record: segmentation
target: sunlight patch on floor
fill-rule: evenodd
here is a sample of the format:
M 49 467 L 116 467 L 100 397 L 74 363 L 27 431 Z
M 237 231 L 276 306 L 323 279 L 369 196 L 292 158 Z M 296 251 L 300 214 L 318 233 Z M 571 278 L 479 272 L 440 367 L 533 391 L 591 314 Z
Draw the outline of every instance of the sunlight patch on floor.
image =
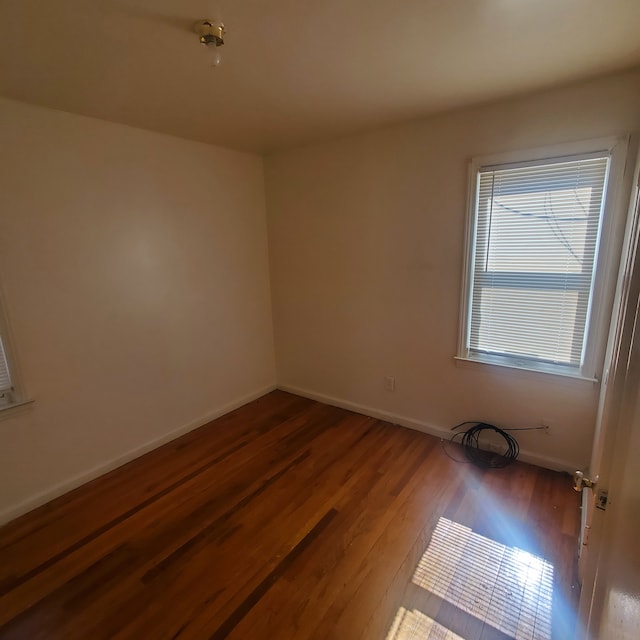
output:
M 473 532 L 470 528 L 461 525 L 445 518 L 440 518 L 430 543 L 413 576 L 413 583 L 427 590 L 472 616 L 488 624 L 516 640 L 550 640 L 553 586 L 553 565 L 541 558 L 515 547 L 509 547 Z M 425 638 L 430 637 L 415 635 L 406 637 Z
M 401 606 L 398 612 L 390 630 L 387 636 L 387 640 L 465 640 L 460 636 L 444 627 L 422 612 L 414 610 L 410 611 Z

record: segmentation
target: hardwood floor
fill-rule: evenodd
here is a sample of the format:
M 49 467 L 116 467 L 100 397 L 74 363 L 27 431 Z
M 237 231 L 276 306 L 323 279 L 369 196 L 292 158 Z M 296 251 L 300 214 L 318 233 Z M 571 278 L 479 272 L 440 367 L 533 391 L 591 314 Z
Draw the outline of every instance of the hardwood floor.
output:
M 553 573 L 553 636 L 568 640 L 576 598 L 575 559 L 579 521 L 578 500 L 568 476 L 519 463 L 505 469 L 486 471 L 450 460 L 438 439 L 370 418 L 276 391 L 164 446 L 0 528 L 0 638 L 105 638 L 322 639 L 461 638 L 472 640 L 513 637 L 485 611 L 482 615 L 452 597 L 457 569 L 444 569 L 448 564 L 477 573 L 476 609 L 487 592 L 494 601 L 501 588 L 512 600 L 518 587 L 491 587 L 490 580 L 506 580 L 497 573 L 495 556 L 527 559 L 529 570 L 542 558 Z M 479 561 L 470 540 L 494 554 Z M 524 630 L 525 614 L 514 614 L 514 599 L 507 607 Z M 437 557 L 437 541 L 446 546 Z M 442 635 L 427 635 L 432 627 Z M 447 637 L 437 624 L 450 630 Z

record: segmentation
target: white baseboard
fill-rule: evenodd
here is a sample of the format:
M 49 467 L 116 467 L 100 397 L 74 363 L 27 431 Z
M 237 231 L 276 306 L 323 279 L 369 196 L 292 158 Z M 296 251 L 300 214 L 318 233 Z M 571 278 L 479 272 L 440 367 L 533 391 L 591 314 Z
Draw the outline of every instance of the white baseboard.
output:
M 407 417 L 380 410 L 375 408 L 288 385 L 278 384 L 277 388 L 284 391 L 330 405 L 356 412 L 368 416 L 432 435 L 442 439 L 450 439 L 452 435 L 451 430 Z M 577 467 L 568 462 L 526 451 L 521 449 L 517 460 L 537 466 L 557 471 L 567 472 L 572 474 Z
M 84 472 L 57 484 L 17 504 L 0 511 L 0 524 L 4 524 L 35 508 L 44 504 L 84 484 L 129 462 L 134 459 L 218 418 L 276 389 L 276 385 L 269 385 L 237 399 L 217 409 L 159 437 L 96 466 Z

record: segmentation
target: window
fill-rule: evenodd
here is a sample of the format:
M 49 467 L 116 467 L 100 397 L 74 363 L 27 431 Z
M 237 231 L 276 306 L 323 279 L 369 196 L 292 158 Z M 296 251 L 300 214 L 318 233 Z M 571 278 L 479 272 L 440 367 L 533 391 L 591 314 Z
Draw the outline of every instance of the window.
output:
M 0 294 L 0 411 L 14 406 L 27 404 L 20 394 L 20 387 L 17 374 L 9 332 L 7 320 L 2 303 L 2 297 Z
M 9 368 L 7 361 L 6 354 L 2 338 L 0 335 L 0 396 L 4 396 L 8 392 L 12 391 L 12 383 Z
M 604 276 L 606 247 L 616 236 L 611 220 L 609 186 L 613 172 L 612 153 L 615 143 L 604 148 L 596 146 L 587 152 L 557 155 L 533 160 L 525 156 L 508 162 L 476 161 L 472 164 L 472 181 L 461 338 L 459 358 L 554 373 L 593 378 L 599 345 L 597 335 L 599 313 L 593 313 L 596 303 L 600 313 L 608 292 Z

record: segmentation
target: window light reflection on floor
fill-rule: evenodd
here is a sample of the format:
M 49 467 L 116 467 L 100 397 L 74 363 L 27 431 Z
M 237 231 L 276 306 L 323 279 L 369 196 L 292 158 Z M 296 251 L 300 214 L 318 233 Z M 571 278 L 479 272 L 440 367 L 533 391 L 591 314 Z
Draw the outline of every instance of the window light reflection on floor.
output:
M 517 548 L 507 546 L 475 533 L 469 528 L 444 518 L 440 518 L 430 543 L 413 576 L 413 583 L 452 604 L 458 609 L 516 640 L 550 640 L 553 585 L 553 566 L 544 559 Z M 395 636 L 395 640 L 410 638 L 448 637 L 429 633 L 424 635 Z
M 386 640 L 423 640 L 429 638 L 440 640 L 465 640 L 460 636 L 444 627 L 422 612 L 414 610 L 410 611 L 401 606 L 398 612 Z

